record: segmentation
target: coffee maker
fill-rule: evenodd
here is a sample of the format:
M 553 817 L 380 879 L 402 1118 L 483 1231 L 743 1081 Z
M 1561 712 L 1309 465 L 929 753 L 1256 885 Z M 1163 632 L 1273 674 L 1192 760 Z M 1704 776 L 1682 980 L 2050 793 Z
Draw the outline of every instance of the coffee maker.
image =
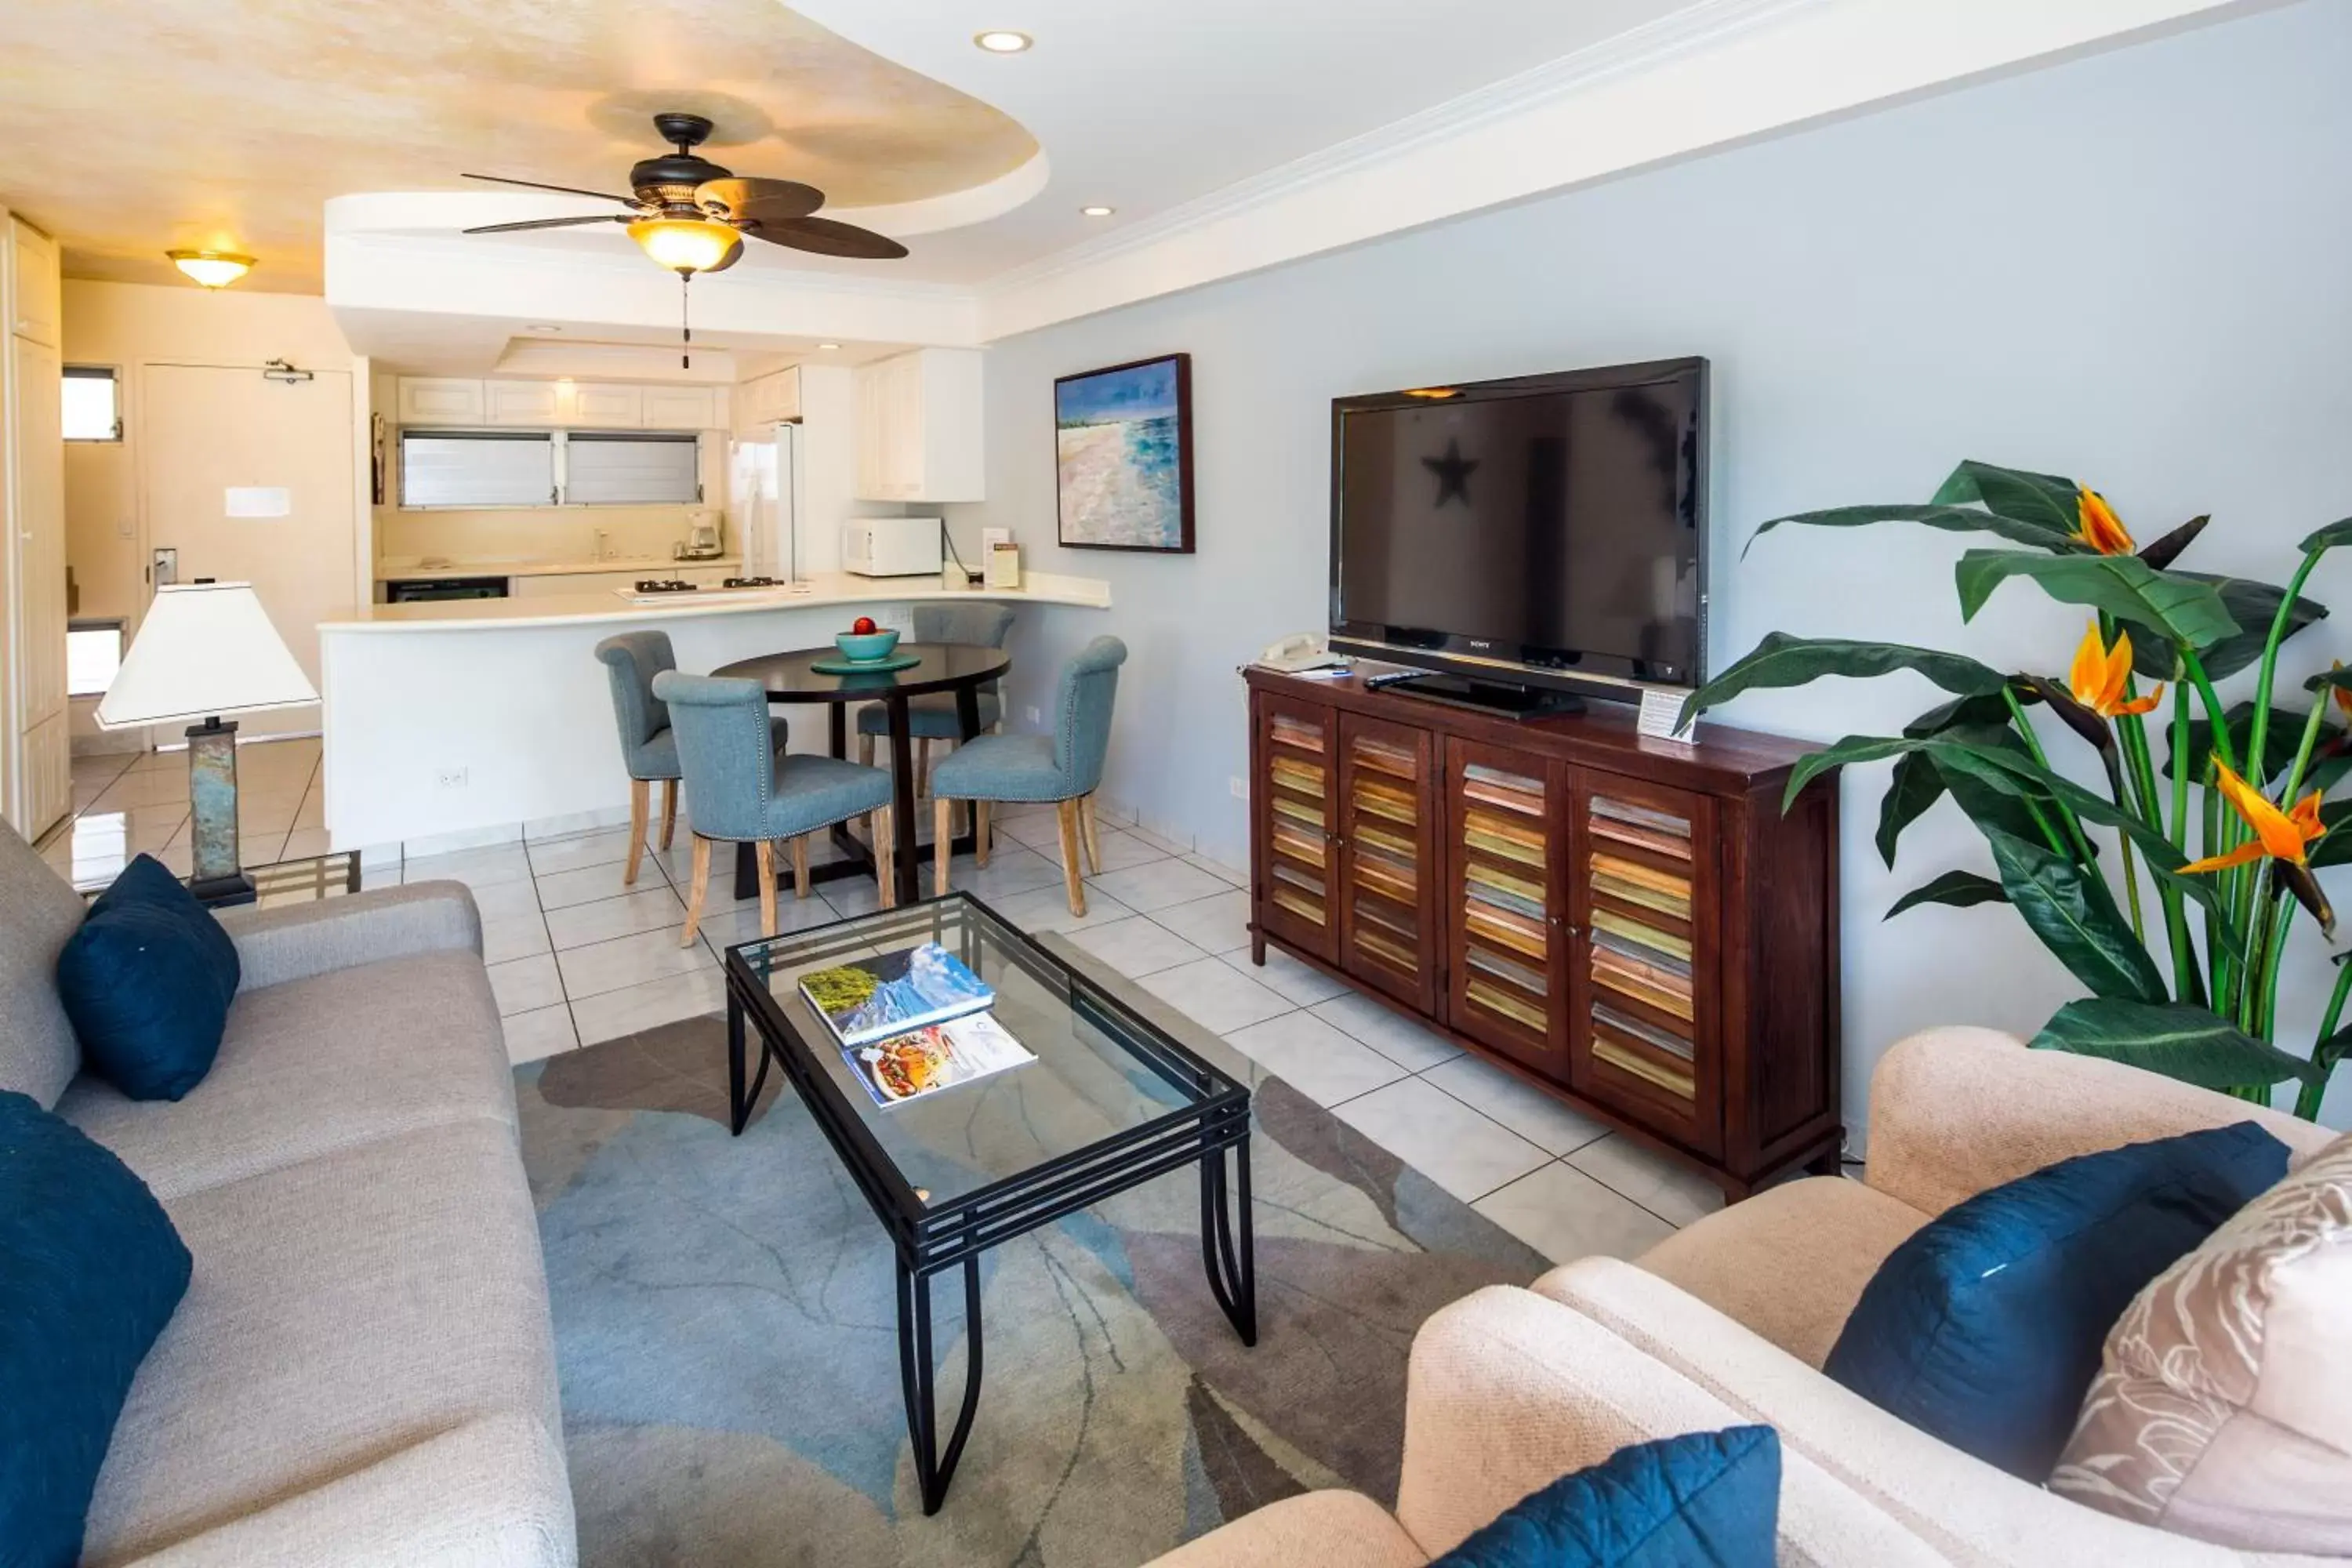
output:
M 683 560 L 698 560 L 717 558 L 723 553 L 721 514 L 716 508 L 695 508 L 687 512 L 687 539 L 674 550 L 674 558 Z

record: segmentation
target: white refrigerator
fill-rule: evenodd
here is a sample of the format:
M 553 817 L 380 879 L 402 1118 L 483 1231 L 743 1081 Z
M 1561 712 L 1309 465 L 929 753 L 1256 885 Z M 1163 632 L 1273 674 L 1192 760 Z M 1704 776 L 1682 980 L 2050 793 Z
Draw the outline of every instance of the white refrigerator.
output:
M 770 575 L 787 581 L 800 581 L 804 572 L 799 525 L 803 510 L 803 479 L 801 461 L 801 426 L 788 423 L 765 426 L 753 434 L 730 437 L 727 514 L 732 544 L 741 552 L 745 576 Z

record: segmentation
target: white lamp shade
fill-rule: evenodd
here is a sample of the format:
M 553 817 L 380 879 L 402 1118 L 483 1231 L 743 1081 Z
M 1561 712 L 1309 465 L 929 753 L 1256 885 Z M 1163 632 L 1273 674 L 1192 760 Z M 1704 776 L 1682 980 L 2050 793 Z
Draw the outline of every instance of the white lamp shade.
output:
M 209 717 L 316 703 L 319 694 L 276 631 L 249 584 L 220 583 L 161 586 L 112 683 L 96 709 L 96 721 L 104 729 L 175 722 L 199 722 Z

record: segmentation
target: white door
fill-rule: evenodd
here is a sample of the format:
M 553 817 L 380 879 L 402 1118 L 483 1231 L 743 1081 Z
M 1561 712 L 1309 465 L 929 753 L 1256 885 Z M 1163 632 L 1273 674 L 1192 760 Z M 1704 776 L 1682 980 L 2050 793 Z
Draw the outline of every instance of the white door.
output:
M 277 630 L 316 686 L 320 679 L 318 622 L 348 612 L 357 574 L 352 388 L 348 372 L 320 371 L 310 381 L 289 384 L 265 379 L 258 367 L 150 365 L 145 368 L 142 402 L 144 512 L 149 550 L 177 551 L 177 579 L 252 582 Z M 240 722 L 244 735 L 313 731 L 320 727 L 317 707 L 250 716 Z

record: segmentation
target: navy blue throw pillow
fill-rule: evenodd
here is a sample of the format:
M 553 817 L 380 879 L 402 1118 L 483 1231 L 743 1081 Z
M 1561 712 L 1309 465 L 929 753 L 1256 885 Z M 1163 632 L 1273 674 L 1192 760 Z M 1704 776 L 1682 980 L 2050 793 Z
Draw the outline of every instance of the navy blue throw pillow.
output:
M 59 955 L 57 978 L 60 998 L 89 1065 L 128 1096 L 140 1100 L 179 1100 L 200 1082 L 214 1062 L 241 973 L 234 942 L 218 922 L 160 862 L 141 854 L 98 900 Z
M 69 1568 L 79 1560 L 92 1490 L 137 1368 L 172 1316 L 191 1279 L 191 1256 L 149 1189 L 110 1152 L 25 1095 L 0 1090 L 0 1559 L 29 1568 Z
M 1895 1248 L 1865 1288 L 1823 1368 L 1832 1379 L 1915 1426 L 2035 1485 L 2047 1480 L 2075 1424 L 2110 1330 L 2141 1289 L 2285 1173 L 2289 1151 L 2252 1121 L 2075 1157 L 1969 1198 L 1931 1222 Z
M 1751 1426 L 1684 1436 L 1623 1447 L 1597 1466 L 1563 1477 L 1527 1497 L 1433 1564 L 1431 1568 L 1771 1568 L 1775 1559 L 1781 1463 L 1778 1436 L 1770 1427 Z

